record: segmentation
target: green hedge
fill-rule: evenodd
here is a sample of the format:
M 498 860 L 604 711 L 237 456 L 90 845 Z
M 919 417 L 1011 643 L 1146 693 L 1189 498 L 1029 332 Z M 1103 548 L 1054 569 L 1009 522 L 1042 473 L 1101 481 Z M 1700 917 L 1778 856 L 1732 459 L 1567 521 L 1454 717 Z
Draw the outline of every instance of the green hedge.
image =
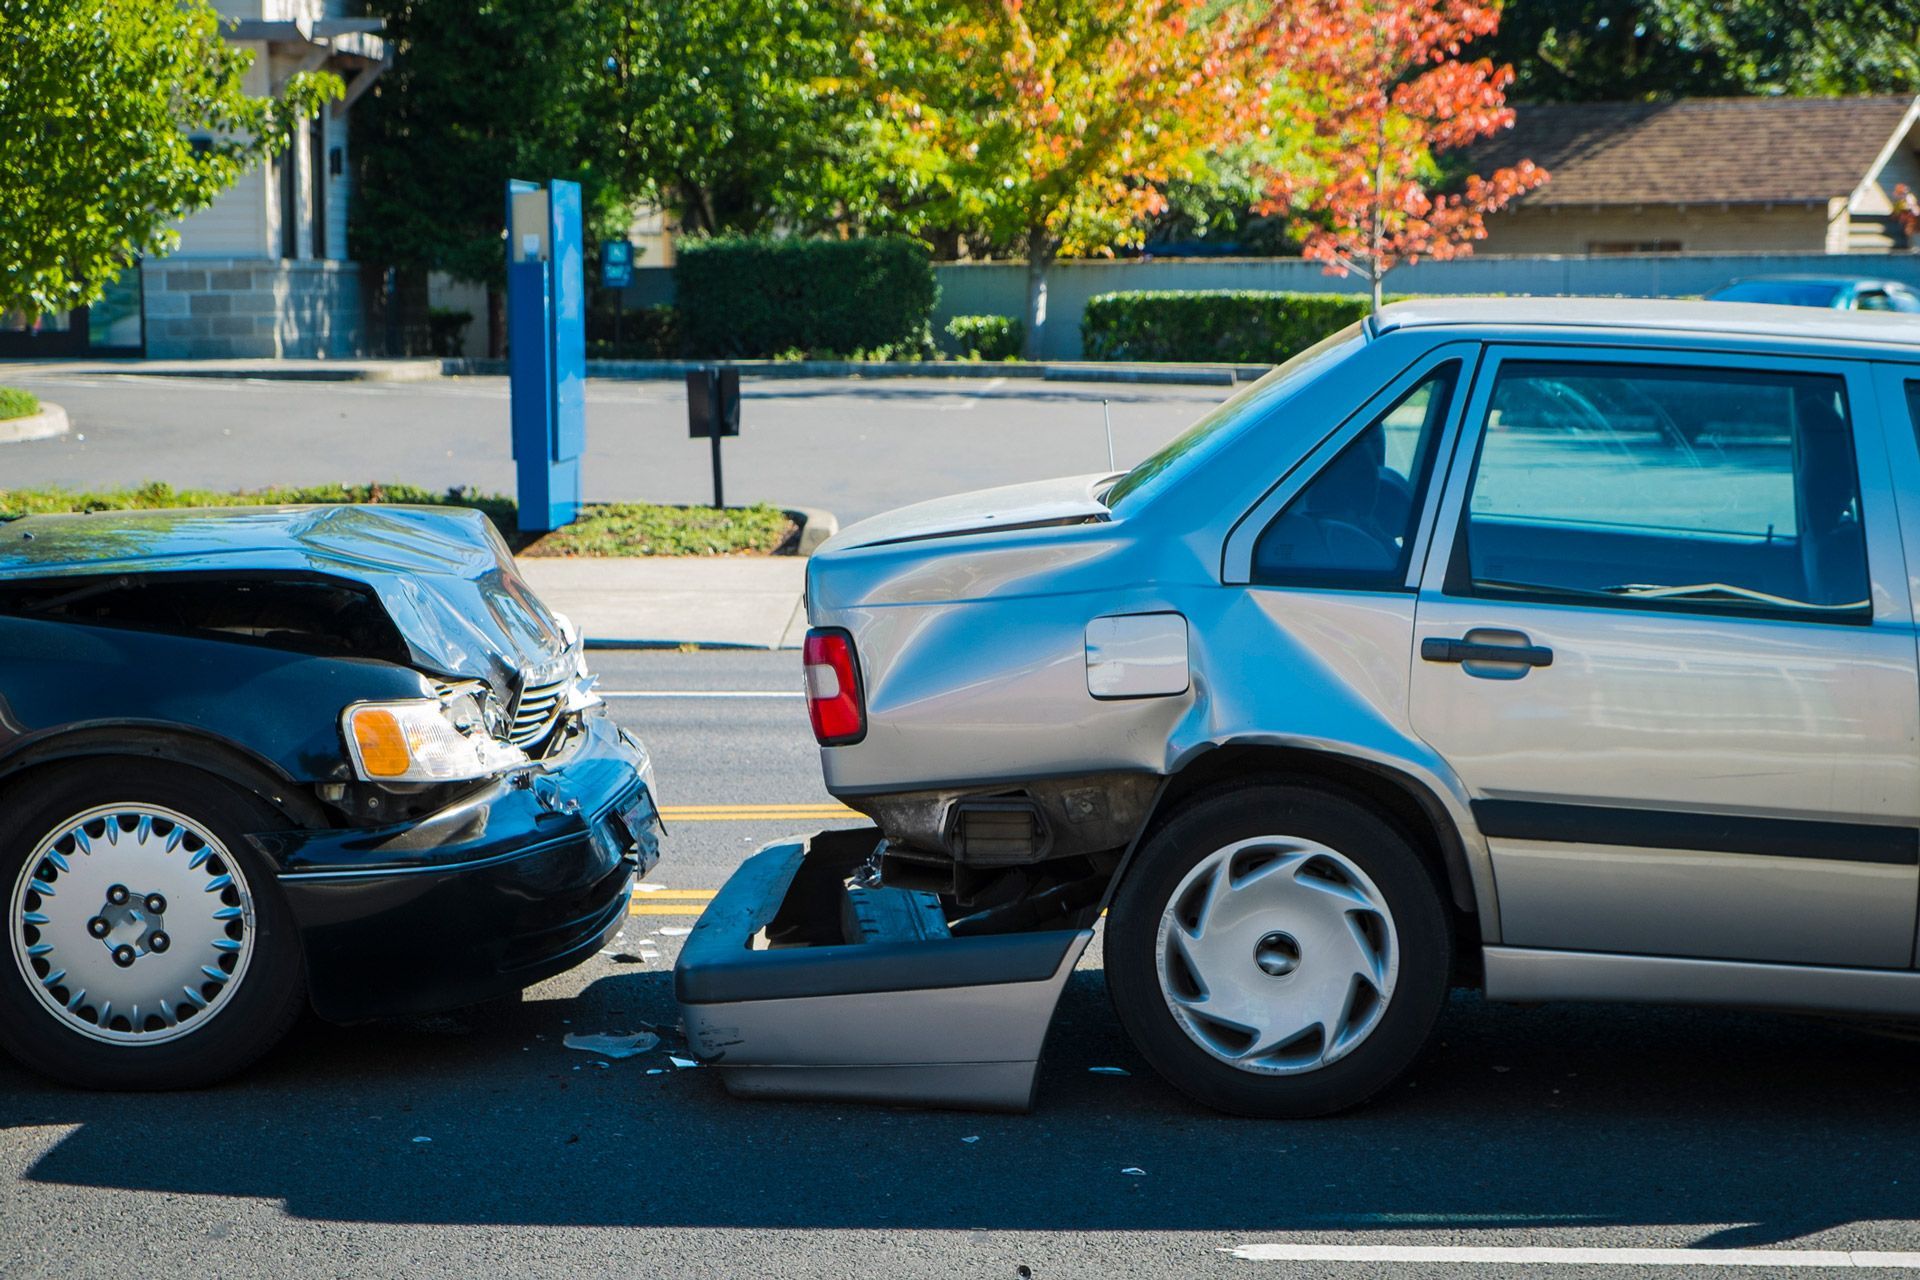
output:
M 589 359 L 645 360 L 674 359 L 682 355 L 678 314 L 672 305 L 654 305 L 626 310 L 620 318 L 618 343 L 614 341 L 615 327 L 611 307 L 589 314 L 587 331 L 587 353 Z
M 26 391 L 12 387 L 0 386 L 0 421 L 27 417 L 37 414 L 41 408 L 37 397 Z
M 964 358 L 997 361 L 1019 357 L 1024 337 L 1024 325 L 1017 318 L 994 315 L 961 315 L 950 320 L 944 329 L 958 353 Z
M 675 267 L 676 311 L 683 350 L 692 358 L 800 356 L 900 358 L 932 354 L 931 318 L 938 290 L 926 246 L 904 238 L 825 240 L 719 237 L 680 243 Z
M 1218 290 L 1214 291 L 1127 291 L 1097 295 L 1088 301 L 1081 321 L 1084 354 L 1090 359 L 1248 363 L 1279 363 L 1343 327 L 1370 314 L 1370 298 L 1361 295 Z

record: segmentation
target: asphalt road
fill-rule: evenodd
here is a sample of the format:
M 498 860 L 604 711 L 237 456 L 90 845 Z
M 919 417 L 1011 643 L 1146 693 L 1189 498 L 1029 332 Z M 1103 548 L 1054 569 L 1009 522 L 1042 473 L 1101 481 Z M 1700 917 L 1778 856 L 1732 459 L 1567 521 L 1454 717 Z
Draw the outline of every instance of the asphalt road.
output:
M 417 383 L 314 383 L 121 375 L 82 377 L 0 366 L 0 378 L 65 407 L 75 427 L 67 437 L 0 445 L 0 487 L 96 488 L 163 481 L 178 487 L 251 489 L 284 484 L 381 481 L 512 493 L 507 380 L 474 377 Z M 1004 483 L 1101 470 L 1108 464 L 1101 400 L 1110 401 L 1117 460 L 1123 467 L 1137 461 L 1231 393 L 1229 388 L 929 378 L 925 379 L 749 380 L 743 388 L 742 435 L 723 443 L 727 502 L 825 508 L 845 522 L 926 498 Z M 705 503 L 712 501 L 709 444 L 687 438 L 684 385 L 670 382 L 592 381 L 587 388 L 588 449 L 583 480 L 586 499 Z
M 540 986 L 510 1015 L 336 1028 L 311 1023 L 240 1082 L 198 1094 L 135 1096 L 70 1093 L 0 1066 L 0 1276 L 219 1275 L 751 1277 L 946 1276 L 1670 1276 L 1680 1267 L 1566 1266 L 1509 1262 L 1254 1262 L 1271 1246 L 1633 1248 L 1920 1250 L 1920 1044 L 1810 1020 L 1701 1011 L 1492 1006 L 1462 995 L 1445 1012 L 1431 1052 L 1405 1083 L 1361 1113 L 1310 1123 L 1258 1123 L 1207 1114 L 1156 1080 L 1121 1038 L 1104 998 L 1096 950 L 1065 993 L 1033 1115 L 1009 1116 L 732 1100 L 705 1068 L 676 1069 L 664 1052 L 616 1063 L 560 1047 L 565 1033 L 672 1025 L 669 974 L 686 916 L 635 914 L 617 951 Z M 798 699 L 619 698 L 617 714 L 651 745 L 668 806 L 826 804 Z M 798 680 L 795 654 L 597 654 L 607 691 L 792 692 Z M 715 888 L 746 851 L 795 827 L 792 821 L 676 821 L 654 881 L 677 893 Z M 1810 1267 L 1727 1267 L 1714 1275 L 1807 1275 Z

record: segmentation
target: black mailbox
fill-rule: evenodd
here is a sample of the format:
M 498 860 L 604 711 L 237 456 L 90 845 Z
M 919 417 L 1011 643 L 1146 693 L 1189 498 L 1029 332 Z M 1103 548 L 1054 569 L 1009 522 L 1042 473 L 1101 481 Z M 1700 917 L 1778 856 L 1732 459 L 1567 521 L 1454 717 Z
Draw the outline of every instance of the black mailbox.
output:
M 716 436 L 737 436 L 740 432 L 740 382 L 738 368 L 709 366 L 688 372 L 687 381 L 690 438 L 710 438 Z

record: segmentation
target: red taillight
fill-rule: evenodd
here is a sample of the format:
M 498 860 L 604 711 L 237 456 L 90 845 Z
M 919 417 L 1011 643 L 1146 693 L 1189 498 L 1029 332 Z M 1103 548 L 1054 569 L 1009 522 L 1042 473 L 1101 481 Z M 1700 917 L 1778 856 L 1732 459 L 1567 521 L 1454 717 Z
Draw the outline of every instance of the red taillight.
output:
M 808 709 L 816 739 L 823 746 L 852 744 L 862 740 L 866 729 L 864 702 L 850 634 L 839 628 L 815 628 L 806 633 L 803 653 Z

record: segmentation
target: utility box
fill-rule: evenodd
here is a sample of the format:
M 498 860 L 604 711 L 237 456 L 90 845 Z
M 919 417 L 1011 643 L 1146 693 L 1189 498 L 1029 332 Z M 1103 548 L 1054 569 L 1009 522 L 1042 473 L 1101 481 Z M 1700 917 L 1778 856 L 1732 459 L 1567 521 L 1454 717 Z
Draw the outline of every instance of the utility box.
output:
M 581 189 L 577 183 L 555 180 L 545 188 L 516 179 L 507 185 L 507 240 L 508 330 L 512 452 L 516 465 L 520 528 L 537 532 L 559 528 L 578 517 L 581 489 L 580 462 L 585 443 L 584 404 L 586 299 Z
M 738 436 L 740 432 L 740 381 L 738 368 L 730 366 L 708 366 L 687 373 L 690 438 L 699 439 L 715 436 Z

